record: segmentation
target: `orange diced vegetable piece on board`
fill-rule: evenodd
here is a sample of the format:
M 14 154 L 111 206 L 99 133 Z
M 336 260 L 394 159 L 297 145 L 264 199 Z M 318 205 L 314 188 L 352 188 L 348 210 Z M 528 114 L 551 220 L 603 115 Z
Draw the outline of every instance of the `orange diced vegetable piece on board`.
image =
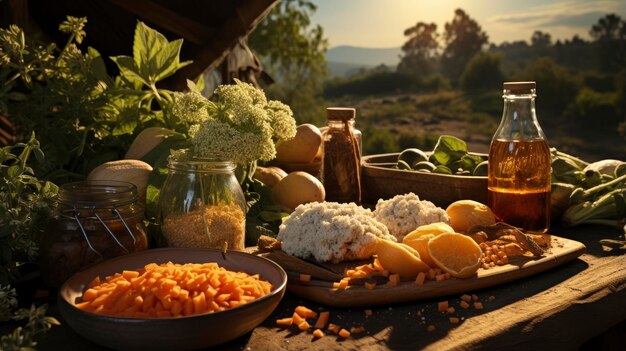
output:
M 314 328 L 321 329 L 323 329 L 326 325 L 329 319 L 330 313 L 329 311 L 324 311 L 319 314 L 319 317 L 314 326 Z
M 427 275 L 423 272 L 419 272 L 417 276 L 415 282 L 417 285 L 421 285 L 425 282 L 426 276 Z
M 276 320 L 276 324 L 282 326 L 291 326 L 293 323 L 293 318 L 289 317 L 291 318 L 286 318 L 278 319 Z
M 295 311 L 292 317 L 293 319 L 293 323 L 297 325 L 301 324 L 302 322 L 306 321 L 305 318 L 304 318 L 297 313 Z
M 297 306 L 295 309 L 295 313 L 299 314 L 302 317 L 306 319 L 309 318 L 317 318 L 318 314 L 312 310 L 304 306 Z
M 364 285 L 367 289 L 372 290 L 376 288 L 376 282 L 368 283 L 370 282 L 365 282 Z
M 311 279 L 311 275 L 309 274 L 300 274 L 299 279 L 301 281 L 305 282 L 309 282 Z
M 338 334 L 339 336 L 343 338 L 347 338 L 350 337 L 350 333 L 349 331 L 345 329 L 341 329 Z
M 361 333 L 365 331 L 365 328 L 362 326 L 358 326 L 360 327 L 353 327 L 350 329 L 350 333 L 352 334 L 356 334 Z
M 336 325 L 332 323 L 329 323 L 328 328 L 328 330 L 336 334 L 341 330 L 339 329 L 341 329 L 339 325 Z
M 309 323 L 306 320 L 302 322 L 303 323 L 298 324 L 298 329 L 302 330 L 303 331 L 308 330 L 310 327 Z
M 448 301 L 443 301 L 438 303 L 438 311 L 441 312 L 446 312 L 448 307 Z
M 313 335 L 315 339 L 319 339 L 325 336 L 322 330 L 318 329 L 315 329 L 315 332 L 314 330 Z

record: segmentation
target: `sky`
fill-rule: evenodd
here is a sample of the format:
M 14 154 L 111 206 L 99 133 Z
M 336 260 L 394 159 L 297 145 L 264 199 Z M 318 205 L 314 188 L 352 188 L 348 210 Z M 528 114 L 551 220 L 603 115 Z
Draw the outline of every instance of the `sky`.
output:
M 318 8 L 312 17 L 312 24 L 319 24 L 323 27 L 331 48 L 340 45 L 347 45 L 374 48 L 400 47 L 406 40 L 403 31 L 419 22 L 436 23 L 439 34 L 443 32 L 444 24 L 452 20 L 455 9 L 461 8 L 482 27 L 489 37 L 489 42 L 499 44 L 504 41 L 530 40 L 532 34 L 536 29 L 551 34 L 553 42 L 559 39 L 571 39 L 574 33 L 585 39 L 589 38 L 589 30 L 600 18 L 609 13 L 617 13 L 622 19 L 626 19 L 626 0 L 431 0 L 311 0 Z

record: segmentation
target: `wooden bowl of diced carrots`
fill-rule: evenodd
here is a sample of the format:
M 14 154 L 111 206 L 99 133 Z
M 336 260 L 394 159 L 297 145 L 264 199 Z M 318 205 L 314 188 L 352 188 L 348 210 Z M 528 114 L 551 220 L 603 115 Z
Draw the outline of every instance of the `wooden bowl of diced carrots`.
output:
M 144 251 L 108 260 L 77 273 L 64 283 L 59 292 L 59 308 L 64 321 L 80 335 L 100 345 L 119 350 L 181 350 L 206 348 L 229 341 L 250 331 L 264 321 L 273 311 L 284 295 L 287 278 L 285 271 L 272 261 L 243 252 L 229 251 L 223 256 L 221 250 L 168 248 Z

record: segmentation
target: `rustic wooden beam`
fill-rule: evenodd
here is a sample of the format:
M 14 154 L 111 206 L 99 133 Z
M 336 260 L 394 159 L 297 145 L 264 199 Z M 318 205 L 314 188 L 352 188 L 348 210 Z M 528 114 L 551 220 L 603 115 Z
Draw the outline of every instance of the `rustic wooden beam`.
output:
M 215 30 L 186 17 L 168 8 L 148 0 L 108 0 L 113 4 L 139 17 L 159 25 L 161 27 L 168 30 L 197 45 L 206 45 L 213 37 Z
M 184 84 L 185 79 L 194 79 L 205 71 L 214 69 L 220 65 L 238 39 L 247 36 L 278 2 L 278 0 L 257 0 L 238 4 L 231 15 L 216 34 L 213 41 L 202 47 L 193 59 L 194 62 L 212 62 L 206 67 L 202 67 L 198 65 L 191 65 L 184 68 L 176 75 L 178 85 Z

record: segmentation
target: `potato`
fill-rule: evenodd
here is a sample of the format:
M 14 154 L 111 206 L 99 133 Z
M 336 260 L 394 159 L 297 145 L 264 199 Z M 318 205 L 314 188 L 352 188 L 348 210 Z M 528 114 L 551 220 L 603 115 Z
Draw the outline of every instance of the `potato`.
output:
M 316 178 L 305 172 L 298 171 L 290 173 L 272 188 L 274 201 L 281 205 L 294 210 L 298 205 L 313 202 L 322 202 L 325 198 L 325 190 L 321 182 Z
M 281 180 L 287 176 L 286 172 L 280 168 L 276 167 L 257 167 L 253 177 L 269 187 L 272 188 Z
M 322 142 L 322 136 L 320 130 L 315 126 L 311 124 L 303 124 L 298 126 L 296 135 L 293 139 L 281 143 L 277 145 L 277 150 L 276 161 L 281 163 L 285 162 L 292 163 L 308 163 L 313 161 L 317 154 Z

